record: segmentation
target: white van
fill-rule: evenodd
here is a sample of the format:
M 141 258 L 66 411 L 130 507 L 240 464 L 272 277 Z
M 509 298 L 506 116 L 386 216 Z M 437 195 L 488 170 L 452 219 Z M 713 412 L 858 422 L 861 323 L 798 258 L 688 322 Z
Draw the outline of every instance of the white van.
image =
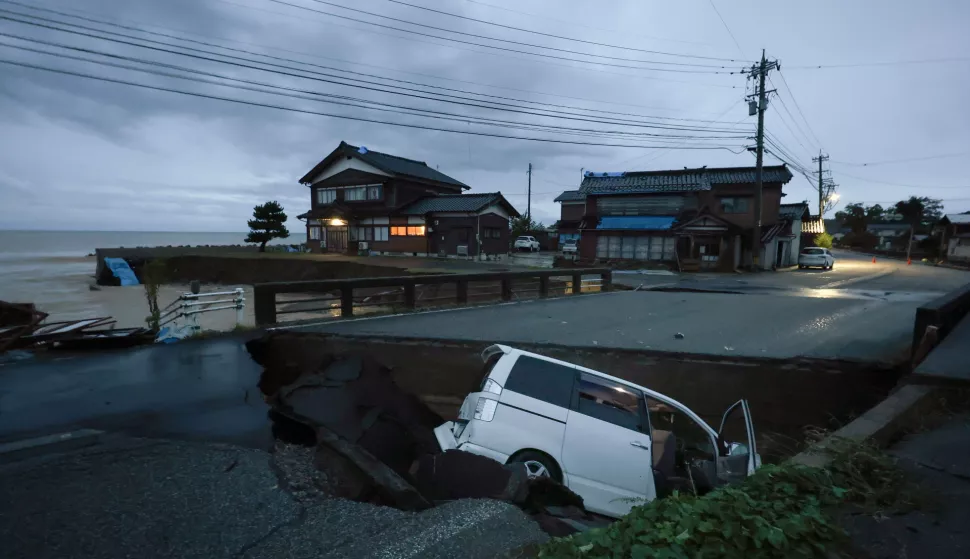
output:
M 703 492 L 750 475 L 760 466 L 749 406 L 743 399 L 728 408 L 717 432 L 685 405 L 652 390 L 587 368 L 502 345 L 494 345 L 484 350 L 485 374 L 479 390 L 466 396 L 456 421 L 445 423 L 434 430 L 442 450 L 459 449 L 492 458 L 502 463 L 523 463 L 531 476 L 549 476 L 561 482 L 582 497 L 588 510 L 612 517 L 624 516 L 637 502 L 648 501 L 676 489 Z M 721 435 L 727 423 L 743 420 L 736 432 L 746 439 L 744 444 L 726 442 Z

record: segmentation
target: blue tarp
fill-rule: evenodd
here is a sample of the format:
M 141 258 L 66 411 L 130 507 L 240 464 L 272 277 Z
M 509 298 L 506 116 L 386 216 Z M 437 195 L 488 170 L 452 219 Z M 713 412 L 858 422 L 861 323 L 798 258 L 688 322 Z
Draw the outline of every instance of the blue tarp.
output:
M 652 231 L 669 230 L 675 221 L 676 217 L 662 216 L 611 216 L 607 217 L 602 217 L 597 229 L 604 230 L 640 230 Z
M 106 266 L 111 270 L 112 274 L 120 280 L 120 285 L 124 286 L 139 285 L 139 281 L 127 262 L 121 258 L 112 258 L 106 257 L 104 260 Z

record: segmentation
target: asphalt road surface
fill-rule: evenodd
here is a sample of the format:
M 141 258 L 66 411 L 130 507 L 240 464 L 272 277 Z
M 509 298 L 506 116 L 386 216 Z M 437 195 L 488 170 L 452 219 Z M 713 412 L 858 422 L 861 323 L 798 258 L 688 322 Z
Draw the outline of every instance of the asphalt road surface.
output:
M 894 261 L 872 263 L 871 258 L 840 251 L 834 271 L 797 270 L 773 273 L 673 275 L 665 274 L 616 274 L 617 281 L 640 286 L 642 290 L 436 312 L 323 323 L 307 327 L 312 330 L 354 335 L 396 336 L 491 342 L 551 343 L 587 347 L 593 346 L 723 355 L 784 358 L 807 357 L 886 362 L 899 359 L 908 352 L 916 307 L 970 281 L 968 272 Z

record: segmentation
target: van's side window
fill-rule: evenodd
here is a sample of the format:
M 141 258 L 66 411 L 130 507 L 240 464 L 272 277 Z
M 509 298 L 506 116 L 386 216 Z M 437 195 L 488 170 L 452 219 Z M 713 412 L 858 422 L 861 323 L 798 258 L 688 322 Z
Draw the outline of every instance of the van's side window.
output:
M 631 430 L 646 430 L 647 423 L 642 416 L 639 401 L 639 393 L 620 384 L 592 375 L 581 373 L 577 386 L 578 398 L 578 412 Z
M 521 355 L 515 362 L 506 382 L 505 389 L 509 390 L 568 409 L 576 373 L 575 369 L 532 357 Z

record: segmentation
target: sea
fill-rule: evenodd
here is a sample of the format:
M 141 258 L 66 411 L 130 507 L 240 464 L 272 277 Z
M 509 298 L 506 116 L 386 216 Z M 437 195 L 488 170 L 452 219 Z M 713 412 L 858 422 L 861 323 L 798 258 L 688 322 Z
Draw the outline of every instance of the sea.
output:
M 217 245 L 242 245 L 246 232 L 138 232 L 116 231 L 28 231 L 0 230 L 0 301 L 35 303 L 40 310 L 50 313 L 52 318 L 71 319 L 100 315 L 125 316 L 132 305 L 141 306 L 144 298 L 139 289 L 103 288 L 93 287 L 96 262 L 93 253 L 96 248 Z M 130 311 L 134 318 L 120 322 L 141 322 L 144 312 L 139 308 Z M 297 242 L 291 235 L 290 239 L 276 241 L 280 243 Z

